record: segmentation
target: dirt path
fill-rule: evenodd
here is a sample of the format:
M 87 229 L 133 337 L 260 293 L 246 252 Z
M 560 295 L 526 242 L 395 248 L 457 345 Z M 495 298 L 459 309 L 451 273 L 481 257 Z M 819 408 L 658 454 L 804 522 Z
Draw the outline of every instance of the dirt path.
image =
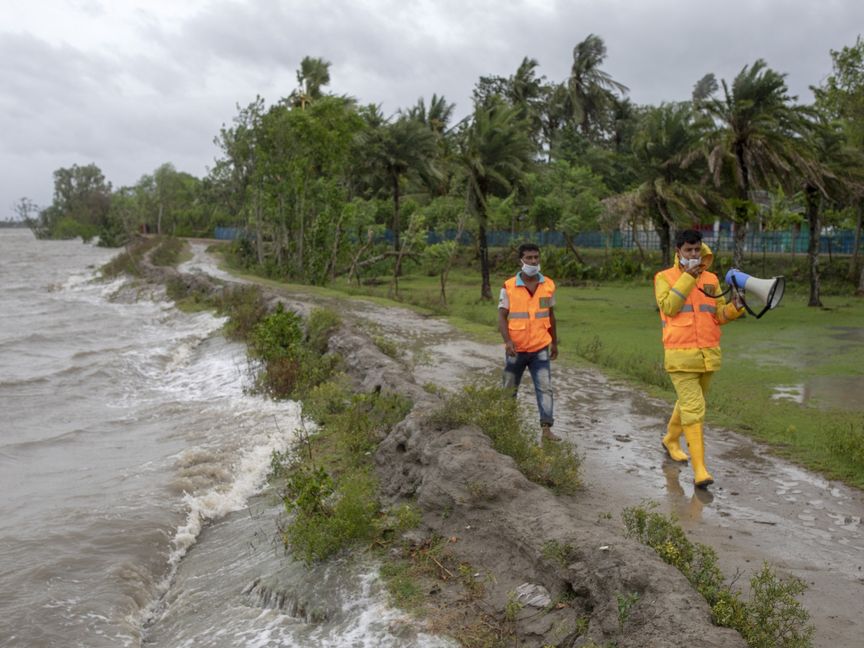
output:
M 584 457 L 583 468 L 585 487 L 580 499 L 597 502 L 597 514 L 610 513 L 618 520 L 622 509 L 649 500 L 657 502 L 663 512 L 676 514 L 692 539 L 715 547 L 726 575 L 741 571 L 741 584 L 766 560 L 782 572 L 801 577 L 810 587 L 802 598 L 816 627 L 814 647 L 855 648 L 863 645 L 864 617 L 864 532 L 861 525 L 864 497 L 860 491 L 824 479 L 769 454 L 760 445 L 727 430 L 709 426 L 706 430 L 707 461 L 717 482 L 707 493 L 692 488 L 690 469 L 666 461 L 659 442 L 670 407 L 667 403 L 648 397 L 627 384 L 610 381 L 597 370 L 558 365 L 553 366 L 557 434 L 575 445 Z M 418 385 L 430 383 L 452 390 L 483 375 L 497 376 L 502 365 L 502 346 L 476 343 L 441 319 L 425 317 L 407 309 L 386 307 L 360 300 L 335 300 L 294 294 L 297 301 L 327 305 L 346 317 L 364 321 L 372 334 L 384 336 L 400 348 L 403 361 L 411 367 Z M 182 269 L 223 275 L 199 245 L 192 245 L 196 257 Z M 536 412 L 528 374 L 519 395 L 527 411 Z

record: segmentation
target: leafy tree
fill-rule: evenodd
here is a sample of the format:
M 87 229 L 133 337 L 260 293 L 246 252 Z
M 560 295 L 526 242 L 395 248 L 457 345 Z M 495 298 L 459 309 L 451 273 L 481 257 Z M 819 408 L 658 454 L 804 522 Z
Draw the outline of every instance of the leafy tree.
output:
M 401 231 L 401 212 L 402 184 L 409 172 L 422 170 L 434 173 L 435 169 L 432 165 L 436 147 L 435 135 L 422 123 L 403 114 L 393 122 L 384 124 L 365 134 L 364 144 L 371 163 L 371 167 L 376 170 L 384 186 L 388 186 L 393 202 L 393 213 L 391 225 L 394 239 L 394 251 L 399 252 L 402 248 L 400 239 Z
M 747 225 L 756 211 L 751 199 L 752 190 L 759 188 L 767 189 L 778 184 L 788 184 L 795 176 L 789 172 L 807 165 L 806 152 L 801 137 L 808 129 L 807 110 L 793 104 L 794 97 L 789 97 L 784 75 L 770 69 L 761 58 L 750 66 L 745 66 L 730 85 L 722 81 L 722 96 L 716 96 L 718 84 L 711 73 L 697 83 L 693 97 L 695 105 L 714 122 L 714 129 L 705 137 L 704 142 L 709 169 L 717 186 L 729 186 L 732 191 L 733 218 L 735 225 L 734 263 L 739 266 L 743 263 L 743 248 Z
M 700 145 L 703 127 L 689 103 L 674 103 L 648 109 L 641 119 L 633 141 L 633 156 L 638 184 L 632 191 L 635 200 L 634 205 L 646 213 L 660 239 L 663 264 L 667 267 L 671 262 L 672 236 L 679 225 L 691 223 L 694 219 L 693 214 L 703 211 L 708 204 L 705 189 L 699 184 L 699 177 L 691 165 Z
M 460 133 L 459 148 L 459 162 L 467 182 L 467 202 L 478 223 L 478 239 L 482 278 L 481 299 L 491 299 L 491 292 L 487 237 L 486 231 L 489 196 L 507 196 L 532 162 L 533 148 L 524 123 L 518 119 L 518 108 L 506 105 L 499 100 L 487 106 L 477 105 L 471 120 Z
M 528 212 L 529 217 L 537 230 L 561 231 L 570 250 L 580 263 L 584 263 L 575 245 L 575 236 L 581 232 L 595 228 L 602 209 L 600 201 L 608 192 L 601 179 L 593 174 L 589 168 L 572 165 L 566 161 L 560 160 L 542 169 L 534 176 L 529 184 L 534 197 Z
M 859 35 L 854 46 L 845 46 L 839 51 L 831 51 L 833 71 L 821 86 L 812 88 L 818 107 L 832 118 L 840 120 L 852 147 L 860 153 L 864 152 L 864 41 Z M 864 217 L 864 196 L 858 194 L 852 197 L 857 204 L 857 218 L 855 228 L 855 239 L 853 253 L 853 261 L 850 265 L 850 277 L 854 280 L 858 272 L 860 250 Z M 861 266 L 858 278 L 858 293 L 864 296 L 864 266 Z
M 105 178 L 99 167 L 93 164 L 83 166 L 75 165 L 68 168 L 61 168 L 54 171 L 54 194 L 51 206 L 41 212 L 36 230 L 37 235 L 58 238 L 73 238 L 80 236 L 86 241 L 97 235 L 100 229 L 106 225 L 111 202 L 111 184 Z

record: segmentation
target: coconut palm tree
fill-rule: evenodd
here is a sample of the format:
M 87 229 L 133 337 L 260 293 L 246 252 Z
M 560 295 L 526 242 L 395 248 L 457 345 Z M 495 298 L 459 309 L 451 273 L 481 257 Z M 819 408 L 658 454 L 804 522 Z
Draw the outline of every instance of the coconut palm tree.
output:
M 686 102 L 665 104 L 648 109 L 640 121 L 632 143 L 636 173 L 639 183 L 632 191 L 634 200 L 633 205 L 647 212 L 660 238 L 664 266 L 671 264 L 671 244 L 673 231 L 686 220 L 694 221 L 693 214 L 705 209 L 711 197 L 700 183 L 698 170 L 693 167 L 694 158 L 698 155 L 704 125 L 690 104 Z
M 629 90 L 626 86 L 616 81 L 606 72 L 599 68 L 606 57 L 606 47 L 601 37 L 591 33 L 587 38 L 575 46 L 573 52 L 573 61 L 569 78 L 567 82 L 569 114 L 573 122 L 577 124 L 583 136 L 590 137 L 597 134 L 605 112 L 611 107 L 616 93 L 624 94 Z
M 755 189 L 769 189 L 779 184 L 788 187 L 795 177 L 794 170 L 806 167 L 808 157 L 801 137 L 808 131 L 807 109 L 793 104 L 795 97 L 789 97 L 784 75 L 768 68 L 764 60 L 759 59 L 750 66 L 745 66 L 730 85 L 722 81 L 722 95 L 717 96 L 718 87 L 713 75 L 708 75 L 698 82 L 694 91 L 694 105 L 714 121 L 714 130 L 705 137 L 705 151 L 710 171 L 717 186 L 725 185 L 731 189 L 735 224 L 734 263 L 740 267 L 743 260 L 743 250 L 747 224 L 755 211 L 750 194 Z
M 300 67 L 297 71 L 297 77 L 299 88 L 291 94 L 291 103 L 303 109 L 312 101 L 321 97 L 321 88 L 329 84 L 330 80 L 329 70 L 331 63 L 322 58 L 306 56 L 302 59 Z
M 467 201 L 478 222 L 478 238 L 482 277 L 481 298 L 491 300 L 491 290 L 486 229 L 488 210 L 488 199 L 491 195 L 504 197 L 510 194 L 532 161 L 534 149 L 524 122 L 518 118 L 520 108 L 508 105 L 499 99 L 483 105 L 476 105 L 472 119 L 463 128 L 459 135 L 459 163 L 467 179 Z
M 368 131 L 364 136 L 362 145 L 373 169 L 387 186 L 393 201 L 393 216 L 391 225 L 394 238 L 394 250 L 398 252 L 400 247 L 402 180 L 411 171 L 433 171 L 431 162 L 434 158 L 436 143 L 434 133 L 418 120 L 403 115 L 392 122 L 387 122 Z

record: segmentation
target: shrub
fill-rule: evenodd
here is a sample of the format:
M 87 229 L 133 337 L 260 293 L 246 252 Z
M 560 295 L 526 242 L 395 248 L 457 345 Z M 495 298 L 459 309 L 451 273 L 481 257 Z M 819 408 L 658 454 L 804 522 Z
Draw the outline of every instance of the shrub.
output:
M 333 331 L 341 325 L 341 319 L 338 314 L 331 310 L 324 308 L 315 308 L 311 312 L 307 321 L 307 339 L 310 349 L 319 354 L 323 355 L 327 351 L 329 338 Z
M 221 302 L 218 306 L 219 313 L 229 316 L 229 320 L 225 327 L 226 335 L 231 338 L 239 340 L 246 340 L 254 328 L 265 315 L 267 310 L 260 287 L 256 286 L 234 286 L 225 289 L 222 295 Z
M 690 542 L 679 525 L 672 519 L 643 507 L 626 508 L 622 514 L 627 536 L 632 537 L 653 548 L 663 560 L 680 570 L 699 593 L 705 598 L 712 610 L 712 619 L 715 624 L 737 630 L 751 648 L 809 648 L 814 628 L 808 624 L 809 614 L 796 598 L 807 588 L 800 579 L 792 578 L 785 582 L 781 581 L 767 563 L 750 581 L 750 599 L 746 601 L 727 584 L 717 564 L 717 553 L 708 546 Z
M 166 237 L 161 240 L 159 244 L 150 256 L 150 261 L 157 266 L 175 266 L 178 262 L 181 253 L 185 246 L 185 242 L 179 239 L 172 237 Z

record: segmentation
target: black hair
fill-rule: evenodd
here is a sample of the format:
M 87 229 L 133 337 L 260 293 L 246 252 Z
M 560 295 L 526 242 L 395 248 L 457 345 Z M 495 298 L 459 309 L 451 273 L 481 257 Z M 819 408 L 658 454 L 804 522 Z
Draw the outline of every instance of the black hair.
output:
M 676 236 L 675 243 L 676 248 L 681 248 L 685 243 L 688 244 L 701 243 L 703 239 L 702 233 L 696 230 L 690 229 L 678 231 Z
M 526 251 L 535 251 L 540 252 L 539 246 L 533 243 L 522 243 L 518 248 L 518 253 L 520 260 Z

